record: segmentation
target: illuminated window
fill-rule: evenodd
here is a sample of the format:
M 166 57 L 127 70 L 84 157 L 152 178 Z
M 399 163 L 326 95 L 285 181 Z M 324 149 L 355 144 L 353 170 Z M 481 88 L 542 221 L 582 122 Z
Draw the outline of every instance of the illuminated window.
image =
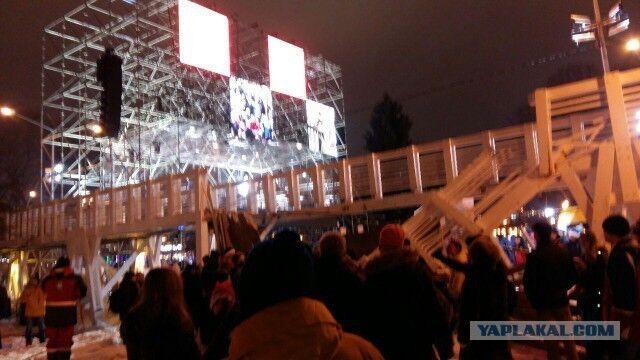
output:
M 226 76 L 230 75 L 229 25 L 227 17 L 214 11 L 187 0 L 179 0 L 179 37 L 180 59 L 182 63 L 194 66 Z
M 268 43 L 270 82 L 270 90 L 302 99 L 306 99 L 306 89 L 305 66 L 304 49 L 293 45 L 271 36 L 268 36 Z

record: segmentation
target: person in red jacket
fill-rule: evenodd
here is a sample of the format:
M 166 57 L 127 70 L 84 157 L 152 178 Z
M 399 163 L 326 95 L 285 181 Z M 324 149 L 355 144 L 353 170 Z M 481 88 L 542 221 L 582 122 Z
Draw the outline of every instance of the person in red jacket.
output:
M 49 275 L 42 282 L 42 288 L 46 295 L 46 311 L 45 318 L 47 342 L 47 358 L 55 360 L 70 359 L 74 326 L 77 322 L 77 302 L 86 295 L 87 288 L 82 278 L 74 273 L 70 265 L 69 258 L 62 257 L 57 260 L 56 264 Z

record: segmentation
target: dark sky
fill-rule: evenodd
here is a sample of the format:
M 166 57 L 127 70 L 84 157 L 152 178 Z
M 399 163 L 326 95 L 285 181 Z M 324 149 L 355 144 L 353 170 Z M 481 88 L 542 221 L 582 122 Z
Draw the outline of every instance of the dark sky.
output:
M 417 143 L 505 125 L 510 114 L 526 102 L 526 95 L 537 87 L 544 85 L 546 78 L 562 65 L 571 62 L 587 62 L 600 66 L 596 51 L 582 51 L 567 59 L 552 60 L 548 56 L 575 51 L 569 35 L 571 12 L 592 15 L 591 0 L 403 0 L 399 1 L 385 0 L 201 0 L 226 15 L 236 15 L 245 23 L 257 22 L 266 33 L 277 33 L 285 39 L 294 40 L 311 53 L 320 53 L 342 66 L 344 79 L 349 153 L 357 155 L 363 152 L 363 134 L 373 105 L 385 90 L 401 102 L 414 123 L 413 139 Z M 37 113 L 40 100 L 41 55 L 41 40 L 43 27 L 79 4 L 83 0 L 2 0 L 0 8 L 0 103 L 10 103 L 25 113 Z M 620 50 L 621 45 L 612 43 L 610 50 L 613 67 L 639 65 L 638 60 Z M 635 29 L 640 34 L 640 3 L 627 0 L 626 7 L 632 18 L 632 30 L 617 37 L 624 39 Z M 522 66 L 528 62 L 541 58 L 550 60 L 534 66 Z M 601 0 L 603 9 L 607 9 L 614 1 Z M 486 75 L 497 71 L 505 74 L 492 76 Z

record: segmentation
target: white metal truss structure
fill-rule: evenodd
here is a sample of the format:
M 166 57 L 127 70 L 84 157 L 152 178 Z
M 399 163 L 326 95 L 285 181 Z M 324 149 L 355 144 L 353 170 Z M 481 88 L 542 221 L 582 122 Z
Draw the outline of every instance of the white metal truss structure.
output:
M 46 200 L 86 194 L 92 190 L 135 184 L 167 174 L 180 174 L 199 167 L 206 168 L 210 183 L 217 184 L 236 181 L 282 170 L 326 161 L 328 156 L 308 150 L 304 101 L 273 93 L 275 141 L 267 143 L 258 141 L 244 142 L 229 137 L 229 78 L 179 63 L 177 22 L 177 0 L 88 0 L 45 28 L 43 39 L 42 102 L 42 124 L 54 129 L 43 134 L 42 145 L 43 168 L 41 193 Z M 99 104 L 101 88 L 96 78 L 96 61 L 108 46 L 123 59 L 123 90 L 122 127 L 118 139 L 96 138 L 89 128 L 99 120 Z M 266 34 L 255 25 L 249 26 L 230 18 L 232 65 L 234 75 L 260 84 L 268 84 L 268 77 Z M 346 156 L 341 68 L 318 55 L 306 55 L 307 92 L 309 99 L 331 106 L 336 110 L 336 128 L 338 136 L 338 156 Z
M 637 168 L 640 164 L 640 140 L 638 136 L 640 113 L 640 69 L 623 72 L 609 72 L 601 79 L 596 78 L 552 88 L 538 89 L 535 93 L 536 123 L 529 135 L 525 134 L 525 142 L 536 144 L 528 152 L 535 151 L 535 156 L 528 156 L 528 162 L 522 162 L 520 167 L 505 172 L 505 159 L 512 156 L 506 151 L 490 151 L 479 157 L 458 177 L 441 190 L 430 193 L 414 217 L 404 223 L 410 237 L 433 266 L 437 266 L 430 253 L 441 244 L 442 237 L 457 228 L 468 234 L 489 233 L 505 219 L 524 205 L 538 193 L 558 186 L 568 189 L 578 206 L 584 213 L 600 241 L 604 241 L 601 227 L 602 221 L 612 212 L 620 213 L 635 221 L 640 215 L 640 197 Z M 482 188 L 487 189 L 480 199 L 467 208 L 458 206 L 464 197 L 477 198 Z M 557 121 L 569 118 L 570 127 L 563 131 L 557 129 Z
M 10 269 L 11 272 L 16 271 L 15 277 L 8 276 L 7 280 L 7 290 L 11 299 L 16 300 L 18 299 L 23 286 L 31 277 L 36 276 L 40 279 L 44 278 L 51 270 L 60 256 L 66 255 L 66 250 L 64 246 L 57 246 L 53 247 L 28 247 L 18 251 L 12 251 L 7 254 L 7 262 L 17 265 L 14 269 Z
M 640 195 L 637 169 L 640 165 L 640 141 L 637 124 L 640 120 L 640 68 L 555 87 L 539 89 L 535 91 L 536 122 L 378 153 L 276 172 L 244 181 L 212 185 L 207 169 L 201 168 L 66 199 L 48 202 L 4 216 L 4 232 L 0 234 L 0 247 L 17 249 L 65 246 L 69 255 L 84 266 L 89 277 L 96 276 L 100 263 L 99 248 L 103 239 L 135 237 L 149 239 L 147 247 L 157 248 L 157 233 L 180 225 L 190 227 L 195 235 L 196 258 L 201 258 L 211 247 L 211 228 L 207 225 L 215 215 L 244 211 L 263 219 L 271 226 L 277 218 L 309 218 L 417 206 L 416 214 L 404 224 L 408 236 L 432 266 L 440 266 L 431 256 L 432 250 L 441 245 L 443 237 L 452 232 L 463 234 L 489 233 L 541 191 L 567 189 L 592 226 L 593 231 L 602 239 L 600 224 L 611 212 L 623 213 L 633 220 L 640 216 Z M 91 279 L 94 308 L 100 307 L 107 284 L 103 286 L 100 279 Z

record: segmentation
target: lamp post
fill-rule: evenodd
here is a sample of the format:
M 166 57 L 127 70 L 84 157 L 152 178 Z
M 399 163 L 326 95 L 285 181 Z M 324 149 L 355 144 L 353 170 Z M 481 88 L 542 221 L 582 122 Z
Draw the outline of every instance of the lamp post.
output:
M 610 71 L 608 56 L 606 45 L 606 40 L 604 32 L 604 25 L 601 18 L 599 5 L 598 0 L 593 0 L 594 14 L 596 24 L 597 34 L 597 40 L 598 46 L 601 54 L 601 58 L 604 74 Z
M 605 74 L 610 71 L 609 62 L 606 45 L 606 39 L 627 30 L 630 23 L 628 14 L 623 9 L 621 2 L 616 3 L 609 11 L 606 18 L 601 17 L 598 0 L 593 0 L 594 16 L 593 22 L 588 16 L 571 14 L 571 20 L 573 21 L 572 36 L 573 41 L 577 44 L 584 42 L 595 41 L 599 49 L 603 68 Z
M 16 112 L 14 108 L 7 106 L 0 106 L 0 116 L 9 118 L 14 117 L 22 120 L 28 123 L 36 126 L 40 128 L 40 136 L 42 140 L 44 133 L 44 129 L 51 133 L 53 129 L 41 122 L 36 121 L 30 118 L 20 114 Z M 42 149 L 40 152 L 40 182 L 42 181 L 43 161 Z M 29 198 L 28 202 L 29 202 L 38 195 L 34 190 L 29 192 Z M 40 203 L 42 203 L 42 196 L 43 192 L 42 183 L 40 185 Z
M 31 201 L 37 197 L 37 192 L 35 190 L 31 190 L 28 192 L 28 196 L 29 198 L 27 204 L 27 208 L 30 205 Z
M 50 132 L 54 132 L 52 128 L 39 122 L 27 117 L 16 112 L 15 109 L 7 106 L 3 106 L 1 107 L 0 108 L 0 115 L 4 117 L 13 117 L 17 118 L 44 129 Z
M 43 139 L 45 130 L 50 133 L 54 133 L 54 129 L 43 123 L 32 119 L 19 113 L 13 108 L 5 105 L 0 107 L 0 116 L 10 118 L 14 117 L 22 120 L 28 123 L 39 127 L 41 132 L 41 139 Z M 94 136 L 101 136 L 104 132 L 103 126 L 98 123 L 93 123 L 85 126 Z M 40 165 L 41 169 L 41 181 L 43 177 L 42 169 L 43 165 L 42 150 L 41 152 L 41 161 Z M 42 199 L 43 189 L 41 184 L 40 195 L 40 199 L 42 203 Z M 61 176 L 60 173 L 62 171 L 56 171 L 57 175 L 55 176 Z M 55 166 L 61 166 L 59 163 Z

